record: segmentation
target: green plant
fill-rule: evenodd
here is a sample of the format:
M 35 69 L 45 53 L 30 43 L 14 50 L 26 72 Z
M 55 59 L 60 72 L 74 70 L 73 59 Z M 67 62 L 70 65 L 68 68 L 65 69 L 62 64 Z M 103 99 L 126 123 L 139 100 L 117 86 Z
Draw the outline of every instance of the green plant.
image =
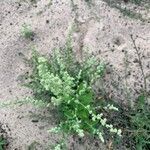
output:
M 148 10 L 150 6 L 149 0 L 102 0 L 105 1 L 110 7 L 118 9 L 123 15 L 128 17 L 132 19 L 137 19 L 143 21 L 148 21 L 149 19 L 140 12 L 137 12 L 134 8 L 134 7 L 132 8 L 127 5 L 127 3 L 130 3 L 132 5 L 137 5 L 137 7 L 140 6 L 140 10 L 142 7 L 144 10 Z
M 33 141 L 27 148 L 27 150 L 36 150 L 38 145 L 39 145 L 41 144 L 35 141 Z
M 98 136 L 102 142 L 104 142 L 105 132 L 109 132 L 113 135 L 121 136 L 121 130 L 116 128 L 111 124 L 108 123 L 104 113 L 103 112 L 112 110 L 117 111 L 119 110 L 111 104 L 96 106 L 96 98 L 97 96 L 93 89 L 95 82 L 100 79 L 103 75 L 105 69 L 105 65 L 97 59 L 91 56 L 85 55 L 83 61 L 79 63 L 75 59 L 70 38 L 68 38 L 65 48 L 60 50 L 55 48 L 53 55 L 48 60 L 45 56 L 41 56 L 34 50 L 32 60 L 33 67 L 33 71 L 29 78 L 29 83 L 25 84 L 34 91 L 34 98 L 37 102 L 42 101 L 48 107 L 52 105 L 57 108 L 60 118 L 60 122 L 58 126 L 53 128 L 48 131 L 57 133 L 63 131 L 64 134 L 76 134 L 80 137 L 84 137 L 86 135 L 91 135 Z
M 117 5 L 115 6 L 114 7 L 120 11 L 124 16 L 128 16 L 130 18 L 134 19 L 138 19 L 142 21 L 147 20 L 142 17 L 142 14 L 136 12 L 125 7 L 125 8 L 120 7 L 122 6 Z
M 138 98 L 134 104 L 134 106 L 133 108 L 130 104 L 130 102 L 128 107 L 122 106 L 120 107 L 119 112 L 118 114 L 110 114 L 113 116 L 109 116 L 110 122 L 114 122 L 113 118 L 117 118 L 116 123 L 115 125 L 121 128 L 122 128 L 122 142 L 120 142 L 121 144 L 126 146 L 127 148 L 135 150 L 149 150 L 150 148 L 150 107 L 148 101 L 149 94 L 147 88 L 147 82 L 142 61 L 142 59 L 139 47 L 136 46 L 136 42 L 132 35 L 131 34 L 131 39 L 133 43 L 136 54 L 138 59 L 139 67 L 140 68 L 143 81 L 143 86 L 141 94 Z M 116 147 L 118 144 L 117 142 Z
M 134 110 L 135 111 L 132 111 L 130 115 L 131 119 L 130 117 L 130 122 L 132 130 L 132 135 L 131 135 L 135 142 L 136 148 L 138 150 L 146 150 L 150 149 L 150 110 L 148 104 L 146 107 L 145 102 L 146 100 L 144 95 L 140 95 L 142 96 L 139 96 L 139 98 Z
M 33 37 L 33 32 L 30 26 L 26 24 L 23 24 L 21 30 L 21 34 L 24 38 L 29 39 Z
M 134 107 L 133 111 L 130 111 L 129 120 L 130 118 L 130 124 L 132 131 L 132 135 L 130 136 L 134 139 L 136 147 L 137 150 L 145 150 L 150 149 L 150 107 L 148 103 L 148 98 L 147 81 L 144 70 L 143 66 L 142 59 L 140 52 L 140 49 L 136 46 L 136 42 L 132 35 L 131 34 L 131 39 L 133 43 L 134 47 L 135 50 L 138 58 L 139 65 L 142 75 L 143 81 L 143 85 L 144 85 L 142 90 L 142 94 L 138 97 L 138 100 Z
M 4 150 L 4 147 L 6 143 L 4 138 L 1 136 L 0 137 L 0 150 Z
M 136 4 L 140 4 L 145 0 L 132 0 L 130 1 Z
M 140 95 L 138 99 L 136 104 L 135 104 L 134 108 L 125 107 L 121 106 L 119 110 L 119 113 L 112 116 L 110 116 L 112 122 L 114 120 L 112 118 L 116 117 L 117 118 L 116 123 L 115 125 L 120 127 L 122 130 L 122 143 L 120 140 L 116 145 L 116 146 L 121 145 L 123 145 L 130 149 L 135 150 L 149 150 L 150 148 L 150 109 L 149 105 L 145 105 L 145 100 L 146 100 L 144 95 Z

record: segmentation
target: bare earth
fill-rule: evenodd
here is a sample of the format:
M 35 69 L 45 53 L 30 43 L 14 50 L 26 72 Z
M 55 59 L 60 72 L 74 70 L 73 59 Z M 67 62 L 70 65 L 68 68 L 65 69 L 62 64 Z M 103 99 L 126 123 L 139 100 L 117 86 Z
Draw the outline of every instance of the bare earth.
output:
M 53 48 L 63 46 L 66 40 L 67 34 L 70 27 L 73 24 L 77 27 L 73 33 L 74 47 L 77 53 L 80 58 L 81 48 L 85 49 L 101 59 L 108 64 L 105 86 L 109 95 L 113 98 L 123 103 L 127 103 L 127 95 L 125 89 L 130 91 L 130 99 L 135 99 L 140 92 L 143 86 L 143 81 L 141 71 L 137 59 L 137 55 L 130 37 L 131 33 L 135 39 L 138 48 L 139 46 L 142 59 L 144 72 L 147 79 L 147 88 L 150 93 L 150 3 L 147 7 L 141 6 L 137 6 L 133 4 L 127 4 L 128 7 L 131 8 L 142 15 L 142 20 L 140 17 L 135 19 L 128 16 L 124 16 L 117 8 L 111 7 L 107 0 L 106 1 L 98 0 L 93 0 L 91 4 L 88 3 L 83 0 L 37 0 L 37 2 L 33 4 L 28 0 L 1 0 L 0 3 L 0 80 L 0 102 L 2 102 L 19 99 L 31 95 L 31 91 L 21 86 L 20 87 L 21 80 L 20 76 L 30 70 L 29 67 L 24 60 L 31 56 L 31 47 L 35 46 L 38 51 L 43 54 L 47 54 L 51 52 Z M 59 137 L 48 133 L 47 130 L 54 126 L 54 117 L 48 115 L 48 110 L 41 110 L 28 105 L 20 105 L 22 106 L 11 108 L 0 108 L 0 123 L 2 124 L 2 128 L 7 131 L 10 143 L 7 149 L 10 150 L 24 150 L 28 149 L 28 146 L 34 142 L 39 143 L 36 149 L 44 150 L 49 145 L 54 144 Z M 98 142 L 90 142 L 90 140 L 85 139 L 82 144 L 78 144 L 70 137 L 70 149 L 79 150 L 102 150 L 107 149 L 105 146 Z M 20 32 L 21 26 L 25 23 L 30 24 L 35 35 L 32 41 L 26 39 L 21 36 Z M 123 2 L 121 6 L 126 6 Z

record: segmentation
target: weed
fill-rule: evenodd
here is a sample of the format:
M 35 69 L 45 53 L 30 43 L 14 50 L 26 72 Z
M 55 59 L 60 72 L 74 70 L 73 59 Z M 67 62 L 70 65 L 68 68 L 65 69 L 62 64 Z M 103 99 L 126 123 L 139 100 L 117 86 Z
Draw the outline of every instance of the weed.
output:
M 147 91 L 147 84 L 146 79 L 143 68 L 142 60 L 140 55 L 139 50 L 136 45 L 135 41 L 131 35 L 131 37 L 138 59 L 139 64 L 142 74 L 144 87 L 143 92 L 138 98 L 135 104 L 134 108 L 132 107 L 121 106 L 112 101 L 111 102 L 107 99 L 99 101 L 99 95 L 94 90 L 94 85 L 96 81 L 101 80 L 105 72 L 105 67 L 104 63 L 93 57 L 87 54 L 84 55 L 82 62 L 78 62 L 73 51 L 70 36 L 67 41 L 66 46 L 62 49 L 55 49 L 53 53 L 50 58 L 46 58 L 46 56 L 42 56 L 34 50 L 32 57 L 32 66 L 33 70 L 31 75 L 28 76 L 27 82 L 25 85 L 34 91 L 33 98 L 29 98 L 16 102 L 16 104 L 22 104 L 28 102 L 35 104 L 36 106 L 49 107 L 53 106 L 58 112 L 59 125 L 49 130 L 49 132 L 59 133 L 63 133 L 63 139 L 55 145 L 52 149 L 59 150 L 66 146 L 65 142 L 69 134 L 77 135 L 81 138 L 88 135 L 92 135 L 97 137 L 103 142 L 105 142 L 105 139 L 112 139 L 114 148 L 124 146 L 129 149 L 136 150 L 150 150 L 150 108 L 146 101 L 148 96 Z M 5 145 L 5 141 L 0 137 L 0 148 Z M 1 105 L 4 106 L 12 105 L 12 102 Z M 34 144 L 30 144 L 30 149 L 34 148 Z M 104 95 L 103 97 L 108 97 Z M 127 60 L 124 61 L 127 63 Z M 103 93 L 105 94 L 105 90 Z
M 133 43 L 134 47 L 135 50 L 138 58 L 139 65 L 142 75 L 143 79 L 143 83 L 144 87 L 143 89 L 144 95 L 147 101 L 147 83 L 146 76 L 144 72 L 142 61 L 141 54 L 140 55 L 140 50 L 136 45 L 135 38 L 134 40 L 133 35 L 131 35 L 131 39 Z
M 35 141 L 33 142 L 29 145 L 27 149 L 30 150 L 36 150 L 38 145 L 39 145 L 41 144 Z
M 117 8 L 124 16 L 128 16 L 130 18 L 134 19 L 138 19 L 142 21 L 146 21 L 145 20 L 140 13 L 137 13 L 131 10 L 126 8 L 122 8 L 121 6 L 117 6 L 117 5 L 113 7 Z
M 150 148 L 150 110 L 148 105 L 145 105 L 145 97 L 144 95 L 140 95 L 138 99 L 136 104 L 135 104 L 134 108 L 128 108 L 121 106 L 119 110 L 120 110 L 118 114 L 113 115 L 108 118 L 111 118 L 116 117 L 116 126 L 118 125 L 122 130 L 122 138 L 115 146 L 123 145 L 127 148 L 134 150 L 149 150 Z M 113 143 L 116 143 L 116 139 L 114 139 L 115 142 Z M 110 120 L 113 121 L 113 120 L 114 119 Z
M 112 124 L 108 124 L 106 116 L 102 113 L 106 111 L 118 111 L 118 109 L 111 104 L 102 105 L 98 106 L 96 104 L 96 95 L 93 89 L 94 83 L 102 77 L 105 69 L 105 65 L 97 59 L 93 57 L 86 55 L 81 63 L 75 59 L 70 38 L 69 38 L 64 49 L 56 49 L 50 59 L 43 56 L 41 56 L 34 50 L 32 60 L 33 64 L 33 72 L 29 78 L 29 84 L 25 85 L 29 87 L 34 91 L 34 96 L 35 100 L 39 101 L 43 101 L 48 107 L 52 105 L 56 108 L 61 119 L 59 125 L 55 127 L 48 131 L 56 133 L 62 132 L 66 134 L 76 134 L 80 137 L 84 137 L 86 135 L 93 135 L 98 137 L 104 143 L 105 133 L 107 131 L 113 135 L 117 134 L 115 135 L 121 136 L 121 130 L 116 128 Z
M 110 122 L 114 122 L 113 118 L 117 118 L 116 123 L 115 125 L 121 128 L 123 132 L 122 133 L 122 142 L 117 143 L 116 146 L 120 145 L 118 144 L 124 145 L 128 148 L 134 150 L 149 150 L 150 148 L 150 107 L 148 104 L 147 100 L 148 96 L 147 89 L 147 83 L 143 67 L 142 58 L 140 54 L 140 51 L 136 44 L 135 40 L 131 34 L 131 39 L 133 43 L 138 59 L 140 69 L 142 74 L 143 80 L 143 86 L 144 84 L 142 91 L 143 91 L 141 95 L 139 96 L 134 105 L 134 107 L 128 107 L 122 106 L 118 106 L 119 110 L 119 113 L 117 114 L 110 114 L 113 116 L 109 116 Z M 114 139 L 115 141 L 117 140 L 115 139 Z
M 142 0 L 131 0 L 131 2 L 136 4 L 140 4 L 144 1 Z
M 4 145 L 5 147 L 6 143 L 5 139 L 1 136 L 0 137 L 0 150 L 4 150 Z
M 123 5 L 123 0 L 121 1 L 122 0 L 117 1 L 119 0 L 103 0 L 108 3 L 107 4 L 111 7 L 118 9 L 124 16 L 128 16 L 129 18 L 136 19 L 143 21 L 148 21 L 148 18 L 144 17 L 142 14 L 142 13 L 135 11 L 136 10 L 132 8 L 128 8 L 128 5 L 127 7 L 124 3 Z M 150 5 L 149 0 L 124 0 L 124 2 L 128 2 L 132 4 L 133 6 L 134 4 L 140 6 L 141 9 L 141 6 L 144 10 L 149 9 Z
M 144 95 L 140 95 L 142 96 L 139 96 L 137 104 L 135 107 L 135 110 L 131 113 L 130 118 L 131 116 L 130 122 L 132 130 L 132 138 L 134 139 L 136 147 L 137 150 L 150 149 L 150 113 L 149 106 L 146 106 L 145 103 L 146 99 Z
M 33 32 L 30 26 L 26 24 L 24 24 L 22 25 L 21 34 L 22 36 L 27 39 L 31 39 L 33 36 Z

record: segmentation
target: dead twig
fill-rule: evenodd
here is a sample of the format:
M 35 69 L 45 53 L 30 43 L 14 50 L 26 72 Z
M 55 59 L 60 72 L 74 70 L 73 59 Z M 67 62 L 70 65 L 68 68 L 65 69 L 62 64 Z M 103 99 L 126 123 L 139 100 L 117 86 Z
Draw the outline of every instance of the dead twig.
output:
M 136 45 L 135 38 L 134 40 L 133 35 L 130 35 L 132 41 L 134 46 L 134 48 L 138 57 L 138 62 L 142 73 L 143 79 L 144 88 L 143 89 L 144 95 L 147 101 L 147 83 L 146 78 L 143 67 L 142 60 L 139 50 L 139 49 Z

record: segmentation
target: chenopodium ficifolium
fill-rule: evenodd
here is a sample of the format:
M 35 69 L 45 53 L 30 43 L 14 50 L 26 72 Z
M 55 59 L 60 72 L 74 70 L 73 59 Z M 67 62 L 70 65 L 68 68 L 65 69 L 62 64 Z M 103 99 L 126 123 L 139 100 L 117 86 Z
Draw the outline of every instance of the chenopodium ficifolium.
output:
M 107 119 L 104 117 L 102 112 L 98 114 L 97 113 L 93 105 L 94 93 L 92 89 L 92 84 L 96 79 L 101 77 L 102 73 L 104 70 L 104 66 L 101 64 L 95 64 L 98 62 L 94 59 L 88 59 L 85 66 L 82 64 L 80 69 L 78 73 L 75 77 L 69 74 L 61 57 L 58 55 L 57 59 L 56 59 L 59 66 L 59 72 L 54 72 L 51 65 L 46 58 L 41 56 L 37 59 L 38 64 L 37 67 L 40 83 L 45 90 L 50 92 L 54 95 L 51 97 L 51 101 L 48 105 L 48 107 L 51 103 L 58 108 L 62 115 L 63 116 L 61 122 L 58 126 L 53 128 L 48 131 L 57 133 L 61 131 L 68 133 L 76 133 L 79 137 L 83 137 L 87 134 L 92 134 L 97 135 L 102 142 L 104 142 L 104 128 L 110 131 L 110 133 L 114 133 L 121 137 L 121 130 L 116 128 L 111 124 L 107 124 Z M 104 108 L 117 111 L 118 109 L 112 105 L 109 105 Z M 86 79 L 88 75 L 88 81 Z

